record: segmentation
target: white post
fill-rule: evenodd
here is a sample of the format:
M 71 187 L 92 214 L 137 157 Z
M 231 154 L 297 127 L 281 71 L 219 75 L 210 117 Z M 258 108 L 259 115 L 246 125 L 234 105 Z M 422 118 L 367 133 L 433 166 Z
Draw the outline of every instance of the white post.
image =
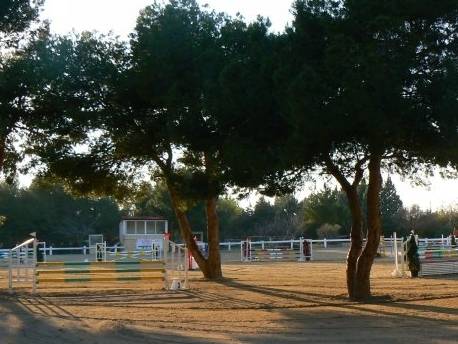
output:
M 46 242 L 43 242 L 43 262 L 46 262 L 47 260 L 47 254 L 46 250 L 47 250 L 46 246 Z
M 33 242 L 33 256 L 32 267 L 33 265 L 32 272 L 32 293 L 35 294 L 36 292 L 36 276 L 37 258 L 37 239 L 35 238 Z
M 9 253 L 9 268 L 8 272 L 9 282 L 9 288 L 10 292 L 12 292 L 13 284 L 13 250 L 10 250 Z
M 325 248 L 327 248 L 327 241 L 325 237 L 323 240 L 324 249 Z
M 228 245 L 228 251 L 231 251 L 231 242 L 229 242 Z
M 294 248 L 294 240 L 292 239 L 291 238 L 290 245 L 291 250 L 295 249 Z
M 405 275 L 406 267 L 406 258 L 405 254 L 406 250 L 405 247 L 405 243 L 402 238 L 401 241 L 401 258 L 402 256 L 401 265 L 401 275 L 403 276 Z
M 22 274 L 21 272 L 20 265 L 23 259 L 22 256 L 22 248 L 20 248 L 16 250 L 16 265 L 15 263 L 16 271 L 16 281 L 20 282 L 22 277 L 21 274 Z
M 175 269 L 175 253 L 176 247 L 175 243 L 170 243 L 171 247 L 172 247 L 171 251 L 171 255 L 172 259 L 170 260 L 172 267 L 172 269 Z M 185 269 L 185 267 L 182 268 Z M 179 262 L 178 263 L 179 265 Z
M 164 238 L 163 245 L 163 258 L 164 262 L 166 262 L 168 257 L 169 240 L 166 238 L 165 240 Z
M 29 281 L 29 249 L 28 244 L 25 248 L 25 253 L 24 265 L 25 267 L 24 272 L 25 278 L 24 276 L 24 281 L 27 282 Z
M 87 248 L 84 244 L 83 249 L 83 255 L 87 255 Z
M 264 239 L 261 243 L 261 247 L 264 251 L 265 247 Z
M 299 247 L 300 251 L 299 259 L 301 262 L 305 261 L 304 248 L 304 241 L 303 237 L 300 237 L 300 243 Z
M 52 256 L 53 255 L 52 246 L 50 246 L 49 249 L 49 255 Z
M 244 260 L 244 244 L 243 246 L 244 241 L 241 241 L 240 244 L 241 260 L 242 263 Z
M 394 252 L 395 268 L 391 275 L 394 277 L 402 277 L 402 274 L 399 269 L 398 256 L 397 237 L 397 235 L 395 231 L 393 234 L 393 238 L 394 242 L 393 244 Z
M 309 242 L 310 246 L 310 261 L 314 260 L 313 259 L 313 241 L 311 238 Z
M 188 275 L 189 263 L 189 259 L 188 248 L 184 248 L 184 252 L 185 256 L 184 261 L 185 259 L 185 270 L 184 268 L 185 275 L 185 280 L 184 285 L 185 283 L 185 288 L 188 288 Z

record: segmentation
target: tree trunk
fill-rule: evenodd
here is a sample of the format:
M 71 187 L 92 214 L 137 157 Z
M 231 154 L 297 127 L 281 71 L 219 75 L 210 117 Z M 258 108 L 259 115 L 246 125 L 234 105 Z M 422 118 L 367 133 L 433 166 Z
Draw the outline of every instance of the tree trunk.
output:
M 370 273 L 377 251 L 380 239 L 381 229 L 380 204 L 380 193 L 382 184 L 381 167 L 381 154 L 377 153 L 371 156 L 369 163 L 369 181 L 367 195 L 367 210 L 368 208 L 367 221 L 368 226 L 367 241 L 365 247 L 360 256 L 357 263 L 357 268 L 354 292 L 354 298 L 358 300 L 363 300 L 369 298 L 371 294 L 370 281 Z
M 350 236 L 351 240 L 351 245 L 347 257 L 347 268 L 346 273 L 348 294 L 351 299 L 355 299 L 355 285 L 358 259 L 362 251 L 363 242 L 362 231 L 362 224 L 363 218 L 361 206 L 357 191 L 357 186 L 353 186 L 345 191 L 348 200 L 352 218 L 352 224 Z
M 347 268 L 346 272 L 347 290 L 350 299 L 354 299 L 355 297 L 354 293 L 356 281 L 357 266 L 357 262 L 362 250 L 363 238 L 362 234 L 363 218 L 362 210 L 358 193 L 358 187 L 363 177 L 364 173 L 362 166 L 366 160 L 359 160 L 355 167 L 355 174 L 353 183 L 350 183 L 336 164 L 334 164 L 331 158 L 327 157 L 325 160 L 326 165 L 329 173 L 334 176 L 341 186 L 346 195 L 351 213 L 352 221 L 351 234 L 350 232 L 351 243 L 347 258 Z
M 6 138 L 2 137 L 0 137 L 0 173 L 4 172 L 3 171 L 4 163 L 6 154 L 5 149 L 6 151 Z
M 207 261 L 199 249 L 197 244 L 194 239 L 192 232 L 191 226 L 187 217 L 185 213 L 181 208 L 180 203 L 180 199 L 175 191 L 172 186 L 168 185 L 172 206 L 176 215 L 180 229 L 181 235 L 186 244 L 187 247 L 192 255 L 196 261 L 205 278 L 211 279 L 210 269 Z
M 220 250 L 219 227 L 219 220 L 217 212 L 217 197 L 209 197 L 206 202 L 207 227 L 208 245 L 208 259 L 209 277 L 206 278 L 217 279 L 222 278 L 221 261 Z
M 207 233 L 209 244 L 208 260 L 204 257 L 197 244 L 192 233 L 192 229 L 186 214 L 180 205 L 180 199 L 173 186 L 167 183 L 171 199 L 172 206 L 176 215 L 180 229 L 181 235 L 186 244 L 186 245 L 206 279 L 213 280 L 221 279 L 222 277 L 221 262 L 219 244 L 219 221 L 216 209 L 217 197 L 208 198 L 206 202 L 207 226 Z

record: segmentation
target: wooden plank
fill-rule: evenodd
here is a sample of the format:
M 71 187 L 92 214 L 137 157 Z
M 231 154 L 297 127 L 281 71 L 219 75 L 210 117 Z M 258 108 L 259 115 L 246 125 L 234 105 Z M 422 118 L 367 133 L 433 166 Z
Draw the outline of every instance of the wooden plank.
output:
M 37 275 L 60 274 L 97 274 L 102 273 L 100 274 L 109 273 L 128 273 L 155 272 L 159 272 L 164 273 L 166 269 L 160 268 L 126 268 L 122 269 L 76 269 L 42 270 L 36 270 Z
M 93 276 L 85 278 L 41 278 L 37 280 L 37 284 L 50 283 L 75 283 L 100 282 L 131 281 L 150 280 L 148 281 L 155 280 L 159 280 L 163 281 L 164 280 L 163 276 L 129 276 L 107 277 L 102 277 Z

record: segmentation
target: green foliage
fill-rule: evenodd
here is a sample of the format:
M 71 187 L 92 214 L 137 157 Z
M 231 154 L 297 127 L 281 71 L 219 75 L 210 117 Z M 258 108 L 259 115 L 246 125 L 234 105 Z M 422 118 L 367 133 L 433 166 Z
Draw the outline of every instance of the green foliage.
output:
M 423 163 L 440 163 L 436 156 L 444 157 L 445 153 L 449 154 L 449 160 L 456 161 L 456 150 L 443 148 L 456 146 L 457 113 L 449 110 L 457 105 L 457 86 L 449 83 L 456 75 L 456 40 L 458 7 L 456 1 L 443 1 L 437 6 L 428 0 L 409 2 L 389 1 L 382 4 L 363 0 L 346 1 L 340 3 L 330 0 L 317 1 L 296 1 L 294 22 L 288 34 L 291 38 L 291 49 L 289 87 L 289 91 L 290 117 L 296 131 L 294 144 L 304 148 L 321 147 L 323 153 L 333 155 L 342 144 L 351 146 L 357 144 L 370 151 L 375 150 L 388 153 L 384 157 L 391 167 L 397 166 L 400 173 L 409 173 Z M 436 90 L 445 90 L 445 83 L 449 89 L 439 95 Z M 431 6 L 434 10 L 424 11 Z M 295 56 L 303 57 L 299 61 Z
M 39 12 L 45 0 L 2 0 L 0 3 L 0 47 L 4 48 L 13 44 L 16 44 L 19 40 L 25 38 L 21 35 L 30 27 L 32 23 L 38 19 Z
M 0 185 L 0 213 L 4 220 L 0 227 L 0 243 L 5 247 L 9 247 L 27 238 L 30 232 L 37 232 L 37 237 L 41 240 L 46 241 L 48 245 L 61 246 L 80 246 L 86 242 L 89 234 L 103 234 L 107 241 L 113 242 L 117 236 L 120 214 L 117 205 L 110 198 L 94 199 L 75 197 L 64 191 L 62 186 L 36 182 L 29 189 L 21 190 L 14 186 Z
M 325 187 L 322 191 L 311 195 L 304 200 L 304 219 L 309 229 L 308 233 L 314 236 L 317 234 L 312 232 L 325 224 L 332 225 L 337 225 L 340 229 L 338 234 L 343 235 L 349 233 L 351 222 L 351 216 L 344 193 L 336 189 L 332 189 Z
M 396 191 L 396 189 L 390 177 L 386 181 L 381 190 L 380 196 L 381 200 L 381 215 L 383 232 L 387 235 L 390 235 L 392 232 L 399 231 L 400 223 L 402 223 L 402 219 L 405 215 L 402 201 Z
M 31 103 L 33 85 L 36 80 L 33 75 L 27 54 L 27 45 L 32 38 L 42 32 L 42 27 L 35 30 L 31 29 L 32 24 L 37 21 L 40 8 L 44 0 L 5 0 L 0 3 L 0 176 L 6 176 L 8 182 L 12 183 L 15 177 L 17 163 L 23 158 L 22 152 L 18 151 L 16 141 L 25 137 L 24 129 L 27 125 L 25 120 L 30 120 L 33 107 Z

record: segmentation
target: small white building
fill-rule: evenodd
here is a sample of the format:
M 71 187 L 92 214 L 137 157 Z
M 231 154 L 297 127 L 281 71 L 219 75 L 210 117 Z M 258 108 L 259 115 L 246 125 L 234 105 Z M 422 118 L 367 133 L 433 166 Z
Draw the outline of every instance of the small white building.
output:
M 122 217 L 119 228 L 119 236 L 122 246 L 128 251 L 151 249 L 152 245 L 158 245 L 163 248 L 164 233 L 168 233 L 168 222 L 165 218 L 159 217 L 152 217 L 143 216 L 139 217 Z

